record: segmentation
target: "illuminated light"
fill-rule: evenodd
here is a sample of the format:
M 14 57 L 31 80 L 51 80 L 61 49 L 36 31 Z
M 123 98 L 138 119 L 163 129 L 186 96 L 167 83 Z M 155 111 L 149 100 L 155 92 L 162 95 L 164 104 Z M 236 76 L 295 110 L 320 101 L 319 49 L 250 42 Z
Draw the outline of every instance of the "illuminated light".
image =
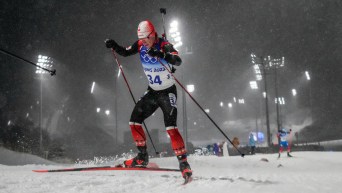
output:
M 262 75 L 260 70 L 259 65 L 253 65 L 254 70 L 256 75 L 256 79 L 259 81 L 262 80 Z
M 256 81 L 250 81 L 250 85 L 251 89 L 258 89 L 258 86 Z
M 91 94 L 93 94 L 94 89 L 95 85 L 95 81 L 94 83 L 93 81 L 91 89 Z
M 177 32 L 178 29 L 176 28 L 170 28 L 169 33 L 173 33 Z
M 97 108 L 96 111 L 98 113 L 102 110 L 99 108 Z
M 36 72 L 34 73 L 39 74 L 44 74 L 48 73 L 48 72 L 40 68 L 40 67 L 45 68 L 50 67 L 48 68 L 52 68 L 53 65 L 52 64 L 53 62 L 50 57 L 41 55 L 38 55 L 37 63 Z
M 194 125 L 197 125 L 196 121 L 195 123 L 194 121 Z
M 231 108 L 232 108 L 232 103 L 228 103 L 228 107 Z
M 220 102 L 220 106 L 223 107 L 223 102 Z
M 173 28 L 177 28 L 178 26 L 178 22 L 176 21 L 174 21 L 170 23 L 170 27 Z
M 256 75 L 256 79 L 259 81 L 262 80 L 262 75 Z
M 207 113 L 210 113 L 210 109 L 205 109 L 206 114 Z
M 187 91 L 191 93 L 192 91 L 193 93 L 195 89 L 194 85 L 187 85 Z
M 237 102 L 236 97 L 233 97 L 234 102 L 236 103 Z
M 263 92 L 263 97 L 266 98 L 266 94 L 267 96 L 266 92 Z
M 173 47 L 176 48 L 182 46 L 184 44 L 181 42 L 176 43 Z
M 238 103 L 240 104 L 244 104 L 245 102 L 245 100 L 243 99 L 238 99 Z
M 285 98 L 283 97 L 277 97 L 279 98 L 275 98 L 275 102 L 277 105 L 278 101 L 280 105 L 285 105 Z
M 106 110 L 105 113 L 107 116 L 110 115 L 110 110 Z
M 183 44 L 181 40 L 182 39 L 180 35 L 181 35 L 179 31 L 178 30 L 178 22 L 176 21 L 174 21 L 170 23 L 170 30 L 169 28 L 170 38 L 171 36 L 173 43 L 174 41 L 173 47 L 176 48 L 182 46 Z
M 297 95 L 297 93 L 296 89 L 292 89 L 292 95 L 295 96 Z
M 280 103 L 281 105 L 285 105 L 286 103 L 285 102 L 285 98 L 283 97 L 280 98 Z
M 121 69 L 119 69 L 117 77 L 119 78 L 121 73 Z
M 307 80 L 308 80 L 312 79 L 310 77 L 310 75 L 308 71 L 305 71 L 305 73 Z

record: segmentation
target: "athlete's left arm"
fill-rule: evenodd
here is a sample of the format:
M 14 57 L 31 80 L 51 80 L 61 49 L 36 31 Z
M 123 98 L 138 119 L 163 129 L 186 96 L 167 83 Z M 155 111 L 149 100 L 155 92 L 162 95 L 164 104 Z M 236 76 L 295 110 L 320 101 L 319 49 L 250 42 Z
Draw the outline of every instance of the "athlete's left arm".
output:
M 164 44 L 163 50 L 165 55 L 164 58 L 167 62 L 173 65 L 180 66 L 182 62 L 181 58 L 178 55 L 178 53 L 174 48 L 172 44 L 166 44 L 165 46 Z

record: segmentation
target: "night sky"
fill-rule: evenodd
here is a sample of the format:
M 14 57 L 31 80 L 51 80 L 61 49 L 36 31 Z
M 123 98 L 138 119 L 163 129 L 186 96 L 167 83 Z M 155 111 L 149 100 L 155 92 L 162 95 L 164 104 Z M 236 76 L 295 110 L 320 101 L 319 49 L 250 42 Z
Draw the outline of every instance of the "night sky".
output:
M 284 124 L 292 126 L 292 114 L 310 109 L 313 113 L 313 123 L 322 129 L 342 130 L 342 122 L 340 118 L 342 114 L 342 1 L 299 0 L 221 1 L 208 0 L 204 1 L 135 1 L 131 0 L 109 1 L 87 1 L 43 0 L 31 1 L 3 0 L 0 4 L 0 47 L 36 63 L 37 54 L 47 55 L 53 58 L 57 73 L 55 77 L 46 76 L 44 86 L 45 112 L 47 116 L 52 116 L 55 109 L 63 110 L 63 117 L 71 119 L 72 125 L 67 128 L 81 127 L 95 123 L 95 106 L 101 106 L 115 110 L 115 97 L 118 103 L 117 110 L 118 127 L 128 131 L 128 123 L 133 104 L 122 78 L 116 79 L 118 67 L 110 51 L 104 46 L 104 40 L 111 37 L 121 45 L 129 46 L 137 40 L 136 30 L 139 22 L 147 19 L 153 22 L 159 34 L 162 34 L 162 18 L 158 8 L 167 8 L 165 22 L 168 29 L 170 21 L 177 19 L 184 45 L 179 49 L 183 62 L 174 75 L 184 84 L 195 84 L 194 96 L 203 107 L 211 110 L 210 115 L 228 132 L 238 135 L 244 134 L 254 127 L 248 123 L 237 128 L 227 128 L 226 121 L 253 120 L 255 116 L 253 102 L 261 103 L 259 117 L 263 119 L 263 100 L 254 97 L 262 94 L 253 94 L 249 87 L 249 81 L 255 80 L 250 56 L 252 52 L 258 56 L 280 58 L 285 56 L 285 67 L 278 70 L 279 95 L 286 97 L 288 106 L 283 107 Z M 1 100 L 0 107 L 3 114 L 11 112 L 24 114 L 39 98 L 39 81 L 36 76 L 34 66 L 0 53 L 1 76 L 0 92 Z M 147 82 L 137 55 L 126 58 L 119 57 L 136 98 L 140 97 L 147 88 Z M 194 140 L 208 140 L 204 136 L 213 132 L 213 126 L 188 98 L 189 127 Z M 233 116 L 219 106 L 221 100 L 227 106 L 227 102 L 233 102 L 233 97 L 246 98 L 246 106 Z M 268 75 L 271 114 L 275 112 L 273 74 Z M 161 111 L 157 111 L 156 115 L 147 121 L 152 128 L 163 128 Z M 178 87 L 179 99 L 178 103 L 179 109 L 178 123 L 182 128 L 182 111 L 181 88 Z M 90 88 L 93 81 L 97 84 L 99 93 L 95 96 L 90 95 Z M 96 118 L 98 127 L 113 128 L 115 117 L 105 126 Z M 291 88 L 296 88 L 298 93 L 297 99 L 292 99 Z M 311 82 L 306 81 L 304 73 L 307 69 L 311 75 Z M 302 123 L 309 114 L 304 112 L 301 116 Z M 213 138 L 223 139 L 215 130 Z M 185 54 L 186 49 L 191 49 L 192 54 Z M 270 124 L 276 124 L 273 115 Z M 59 127 L 68 123 L 60 123 Z M 263 89 L 261 81 L 259 87 Z

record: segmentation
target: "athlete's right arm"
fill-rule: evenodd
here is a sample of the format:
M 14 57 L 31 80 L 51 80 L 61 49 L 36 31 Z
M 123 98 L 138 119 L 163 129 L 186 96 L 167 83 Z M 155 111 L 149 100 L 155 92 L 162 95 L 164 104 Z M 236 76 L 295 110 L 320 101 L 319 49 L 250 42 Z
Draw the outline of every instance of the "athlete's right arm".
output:
M 137 40 L 133 45 L 126 48 L 117 44 L 114 40 L 108 39 L 105 42 L 107 48 L 111 48 L 115 50 L 118 54 L 125 57 L 128 56 L 133 55 L 137 53 L 138 53 L 138 47 L 139 49 L 138 42 Z

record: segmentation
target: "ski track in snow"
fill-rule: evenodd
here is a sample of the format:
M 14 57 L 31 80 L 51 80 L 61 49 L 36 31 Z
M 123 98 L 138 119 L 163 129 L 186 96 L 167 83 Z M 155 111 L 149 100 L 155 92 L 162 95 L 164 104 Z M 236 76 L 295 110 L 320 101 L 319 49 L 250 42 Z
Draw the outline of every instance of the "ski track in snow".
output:
M 342 152 L 293 152 L 294 158 L 288 158 L 284 153 L 281 158 L 277 160 L 277 154 L 260 154 L 253 156 L 246 156 L 242 158 L 238 156 L 230 157 L 202 156 L 189 156 L 189 161 L 194 171 L 192 182 L 186 185 L 182 185 L 184 180 L 179 172 L 124 171 L 95 171 L 52 173 L 36 173 L 31 171 L 34 169 L 57 169 L 69 167 L 75 167 L 75 165 L 52 165 L 47 162 L 43 166 L 40 159 L 36 164 L 14 166 L 0 165 L 0 193 L 7 193 L 35 192 L 39 193 L 52 192 L 69 193 L 80 192 L 123 193 L 128 192 L 130 193 L 147 192 L 151 193 L 188 192 L 204 193 L 213 192 L 217 193 L 224 192 L 244 193 L 249 192 L 275 193 L 288 192 L 304 193 L 325 192 L 341 192 L 340 185 L 342 181 Z M 177 168 L 178 164 L 175 157 L 168 158 L 155 158 L 150 161 L 157 163 L 160 167 Z M 270 162 L 260 161 L 263 158 L 267 158 Z M 77 167 L 85 167 L 83 166 L 77 165 Z

